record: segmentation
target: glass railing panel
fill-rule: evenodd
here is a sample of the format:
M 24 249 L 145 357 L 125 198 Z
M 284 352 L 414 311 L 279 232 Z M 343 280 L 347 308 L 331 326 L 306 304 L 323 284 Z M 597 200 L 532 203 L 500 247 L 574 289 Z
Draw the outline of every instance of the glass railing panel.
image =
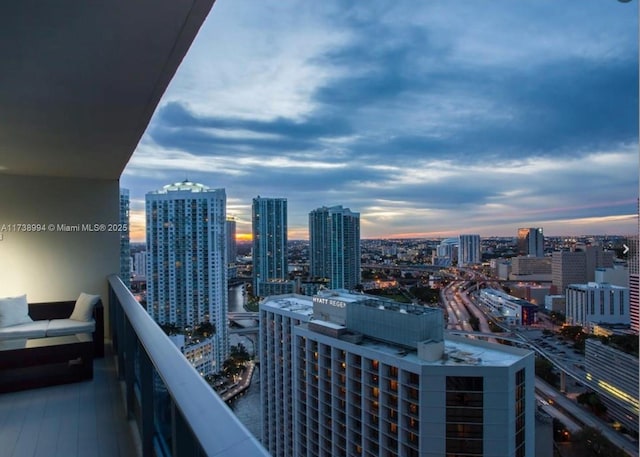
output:
M 137 421 L 144 455 L 157 455 L 170 457 L 193 456 L 265 456 L 269 455 L 265 449 L 245 427 L 223 401 L 202 378 L 137 301 L 117 276 L 109 276 L 109 298 L 112 339 L 118 362 L 119 377 L 125 380 L 127 411 Z
M 154 415 L 153 419 L 154 427 L 154 446 L 159 456 L 170 457 L 173 442 L 171 420 L 171 411 L 172 405 L 171 398 L 167 389 L 162 380 L 154 368 L 153 379 L 153 384 L 154 388 L 153 397 L 153 403 Z

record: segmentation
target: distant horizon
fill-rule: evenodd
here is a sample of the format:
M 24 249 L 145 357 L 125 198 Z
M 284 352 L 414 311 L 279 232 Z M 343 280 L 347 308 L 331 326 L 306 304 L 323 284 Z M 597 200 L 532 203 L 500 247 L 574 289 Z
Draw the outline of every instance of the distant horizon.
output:
M 549 235 L 544 234 L 544 238 L 595 238 L 604 237 L 627 238 L 639 235 L 637 234 L 611 234 L 607 233 L 595 234 L 590 234 Z M 440 240 L 457 237 L 457 235 L 455 236 L 414 237 L 407 238 L 391 237 L 373 237 L 361 238 L 361 240 Z M 511 238 L 516 239 L 517 235 L 494 235 L 486 236 L 480 235 L 481 241 L 482 239 L 503 238 Z M 236 243 L 249 243 L 253 240 L 236 237 Z M 308 238 L 288 238 L 288 242 L 301 241 L 309 241 Z M 137 244 L 146 244 L 146 240 L 138 240 L 130 239 L 130 243 Z M 468 234 L 476 234 L 474 233 L 467 232 L 463 233 L 459 235 Z

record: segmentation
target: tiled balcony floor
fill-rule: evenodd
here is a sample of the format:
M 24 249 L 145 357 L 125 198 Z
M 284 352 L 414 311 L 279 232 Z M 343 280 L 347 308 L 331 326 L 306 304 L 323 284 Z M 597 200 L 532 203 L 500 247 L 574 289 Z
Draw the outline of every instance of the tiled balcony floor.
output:
M 129 423 L 126 419 L 121 391 L 116 376 L 114 363 L 111 356 L 94 360 L 94 379 L 89 381 L 4 394 L 0 394 L 0 456 L 8 457 L 134 457 L 138 455 Z

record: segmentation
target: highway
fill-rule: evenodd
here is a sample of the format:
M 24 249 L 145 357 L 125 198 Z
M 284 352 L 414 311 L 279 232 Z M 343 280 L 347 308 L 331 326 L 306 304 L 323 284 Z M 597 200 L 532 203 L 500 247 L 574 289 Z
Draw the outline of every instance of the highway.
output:
M 562 421 L 573 434 L 581 427 L 588 426 L 599 431 L 615 445 L 633 457 L 639 457 L 638 448 L 638 443 L 632 441 L 612 428 L 610 424 L 602 420 L 578 405 L 574 401 L 540 379 L 536 377 L 536 394 L 546 412 Z M 551 338 L 547 342 L 537 336 L 541 334 L 541 329 L 517 329 L 509 329 L 523 344 L 548 360 L 571 381 L 586 385 L 585 374 L 583 370 L 584 356 L 577 354 L 569 348 Z M 481 306 L 477 305 L 467 292 L 470 287 L 476 284 L 486 284 L 487 287 L 500 288 L 495 282 L 472 270 L 465 270 L 461 273 L 468 276 L 468 280 L 464 279 L 453 280 L 444 291 L 444 302 L 449 314 L 454 314 L 458 321 L 462 318 L 469 320 L 464 304 L 479 320 L 481 333 L 490 333 L 484 325 L 486 318 Z M 450 319 L 447 328 L 453 330 L 466 330 L 457 322 Z M 465 309 L 465 314 L 458 314 L 459 309 Z
M 552 387 L 537 377 L 535 383 L 537 392 L 539 392 L 548 403 L 552 402 L 568 413 L 573 418 L 575 422 L 591 427 L 597 430 L 610 441 L 629 455 L 634 457 L 638 457 L 638 451 L 637 444 L 632 442 L 628 439 L 617 432 L 606 422 L 593 415 L 584 409 L 580 407 L 571 400 L 567 398 Z

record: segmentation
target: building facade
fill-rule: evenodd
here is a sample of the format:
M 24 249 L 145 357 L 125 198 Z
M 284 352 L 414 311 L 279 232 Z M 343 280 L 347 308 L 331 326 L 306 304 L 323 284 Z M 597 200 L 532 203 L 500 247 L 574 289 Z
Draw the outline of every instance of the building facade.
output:
M 578 325 L 590 330 L 594 324 L 629 324 L 629 288 L 603 283 L 592 282 L 585 284 L 573 284 L 568 286 L 566 290 L 566 322 L 571 325 Z
M 521 326 L 531 325 L 535 323 L 538 306 L 520 298 L 508 294 L 500 290 L 488 288 L 481 290 L 479 296 L 480 302 L 489 307 L 500 314 L 503 320 L 509 325 Z
M 182 334 L 168 336 L 172 341 L 201 376 L 213 375 L 215 367 L 213 363 L 214 347 L 213 340 L 208 338 L 204 338 L 193 341 L 189 340 Z
M 454 259 L 457 259 L 458 255 L 459 242 L 459 238 L 449 238 L 441 241 L 437 247 L 435 251 L 435 255 L 433 259 L 433 264 L 435 265 L 447 267 L 452 265 Z
M 236 234 L 236 219 L 232 217 L 227 217 L 226 223 L 227 227 L 227 258 L 229 264 L 235 264 L 237 255 Z
M 325 278 L 329 280 L 329 289 L 354 289 L 361 281 L 360 215 L 342 206 L 333 207 L 324 207 L 311 211 L 309 215 L 310 261 L 310 277 L 315 278 Z
M 159 324 L 173 324 L 181 328 L 209 321 L 216 329 L 213 338 L 214 350 L 214 370 L 219 370 L 229 353 L 227 314 L 228 307 L 227 278 L 226 195 L 224 189 L 211 189 L 201 184 L 186 181 L 165 186 L 162 190 L 146 193 L 147 269 L 147 311 Z
M 552 253 L 552 283 L 555 293 L 565 295 L 565 289 L 571 284 L 581 284 L 587 282 L 586 255 L 581 251 L 557 251 Z
M 639 378 L 639 363 L 637 355 L 628 354 L 607 345 L 595 339 L 587 339 L 585 343 L 585 364 L 587 385 L 599 394 L 600 398 L 607 407 L 607 413 L 622 424 L 630 431 L 637 436 L 638 430 L 639 409 L 640 405 L 638 392 Z
M 444 338 L 442 312 L 438 309 L 399 303 L 371 296 L 334 291 L 324 291 L 315 297 L 295 296 L 272 297 L 260 305 L 261 383 L 263 410 L 263 443 L 274 456 L 411 456 L 432 457 L 446 455 L 527 456 L 534 453 L 534 414 L 535 410 L 533 354 L 529 351 L 463 338 Z
M 614 253 L 611 251 L 606 251 L 600 246 L 585 245 L 579 246 L 570 251 L 557 251 L 552 253 L 552 283 L 554 287 L 554 292 L 558 294 L 564 294 L 566 287 L 570 284 L 582 284 L 595 281 L 596 270 L 602 268 L 613 268 L 613 263 Z
M 478 235 L 459 235 L 458 266 L 462 267 L 481 263 L 480 236 Z
M 595 273 L 595 277 L 594 281 L 600 283 L 607 283 L 623 287 L 629 287 L 629 268 L 624 266 L 619 265 L 615 265 L 611 268 L 603 268 L 605 267 L 596 268 Z
M 511 274 L 516 280 L 519 279 L 527 280 L 529 278 L 537 278 L 531 280 L 544 281 L 542 280 L 551 281 L 552 277 L 552 261 L 551 257 L 538 257 L 519 256 L 511 258 L 512 269 Z
M 544 237 L 542 228 L 518 228 L 517 238 L 518 252 L 520 256 L 544 257 Z
M 637 333 L 640 331 L 640 247 L 639 238 L 636 234 L 636 236 L 629 237 L 629 262 L 628 260 L 629 278 L 630 306 L 630 321 L 631 329 Z
M 120 191 L 119 198 L 120 220 L 119 219 L 120 227 L 120 277 L 124 284 L 129 288 L 131 285 L 131 280 L 132 270 L 131 266 L 132 262 L 130 247 L 129 213 L 130 209 L 130 203 L 129 190 L 121 188 Z
M 257 196 L 252 203 L 252 231 L 253 239 L 252 243 L 253 261 L 253 295 L 264 297 L 263 284 L 273 280 L 282 281 L 288 278 L 287 245 L 288 236 L 287 215 L 287 200 L 283 198 L 265 198 Z
M 139 280 L 143 279 L 146 280 L 147 268 L 147 253 L 148 252 L 144 251 L 134 253 L 133 258 L 133 274 L 134 278 Z

